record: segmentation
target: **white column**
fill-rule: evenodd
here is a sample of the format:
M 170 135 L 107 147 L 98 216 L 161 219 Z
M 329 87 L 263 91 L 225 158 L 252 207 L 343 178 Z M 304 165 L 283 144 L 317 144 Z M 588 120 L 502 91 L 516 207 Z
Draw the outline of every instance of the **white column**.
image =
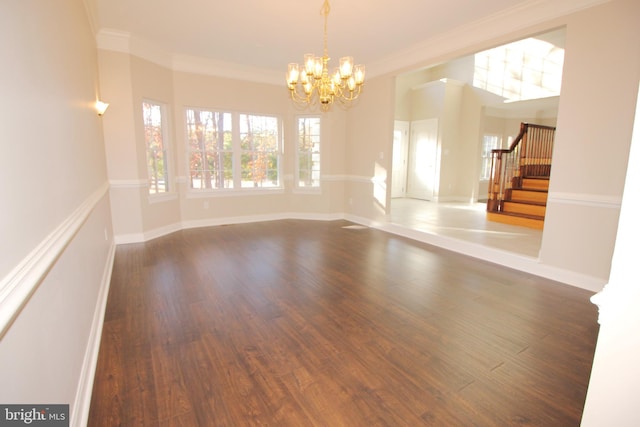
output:
M 638 102 L 619 222 L 609 281 L 602 292 L 592 297 L 592 301 L 598 305 L 600 313 L 599 317 L 600 329 L 590 381 L 581 426 L 586 427 L 614 426 L 619 427 L 640 426 L 640 168 L 640 102 Z

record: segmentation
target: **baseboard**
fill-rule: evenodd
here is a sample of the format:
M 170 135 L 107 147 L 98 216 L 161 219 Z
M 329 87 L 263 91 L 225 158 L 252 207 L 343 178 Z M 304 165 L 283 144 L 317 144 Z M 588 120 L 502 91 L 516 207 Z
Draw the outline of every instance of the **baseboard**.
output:
M 145 232 L 143 237 L 144 241 L 150 240 L 167 235 L 180 230 L 182 227 L 178 224 L 173 224 L 171 225 L 155 229 L 148 232 Z
M 221 218 L 182 222 L 181 229 L 186 229 L 215 226 L 237 224 L 283 220 L 292 219 L 323 221 L 331 221 L 345 218 L 343 214 L 318 214 L 296 213 L 276 213 L 278 214 L 257 215 Z
M 342 213 L 326 214 L 282 213 L 277 214 L 221 218 L 189 221 L 170 226 L 164 227 L 140 234 L 133 234 L 122 236 L 117 236 L 115 240 L 117 244 L 142 242 L 168 234 L 183 229 L 289 219 L 297 219 L 327 221 L 343 219 L 362 225 L 412 239 L 458 253 L 480 259 L 509 268 L 510 268 L 598 293 L 606 285 L 606 280 L 551 266 L 540 263 L 538 258 L 530 257 L 461 240 L 411 229 L 393 224 L 385 221 L 374 221 L 367 218 Z
M 330 221 L 344 219 L 343 213 L 327 214 L 287 213 L 277 213 L 279 214 L 257 215 L 216 218 L 211 218 L 200 220 L 185 221 L 151 230 L 141 233 L 136 233 L 121 235 L 115 235 L 114 240 L 116 245 L 145 242 L 160 237 L 182 230 L 197 228 L 227 225 L 280 220 L 293 219 L 324 221 Z
M 142 233 L 133 233 L 131 234 L 120 234 L 114 236 L 114 243 L 117 245 L 129 244 L 134 243 L 145 242 L 145 235 Z
M 368 219 L 347 214 L 346 219 L 356 223 L 374 228 L 451 251 L 513 269 L 537 276 L 556 281 L 590 291 L 597 292 L 601 291 L 607 280 L 556 267 L 542 264 L 537 257 L 530 257 L 461 240 L 416 230 L 388 223 L 372 221 Z
M 70 426 L 77 427 L 83 427 L 87 425 L 90 407 L 94 378 L 97 365 L 103 326 L 111 279 L 115 254 L 116 245 L 112 244 L 109 251 L 104 270 L 96 304 L 89 337 L 83 361 L 83 363 L 75 399 L 70 416 Z

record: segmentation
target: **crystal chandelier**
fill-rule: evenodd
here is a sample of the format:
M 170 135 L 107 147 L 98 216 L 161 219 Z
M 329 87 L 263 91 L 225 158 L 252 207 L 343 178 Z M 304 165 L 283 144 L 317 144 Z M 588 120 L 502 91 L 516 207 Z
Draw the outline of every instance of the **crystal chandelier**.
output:
M 329 0 L 325 0 L 321 9 L 321 14 L 324 18 L 324 53 L 322 57 L 318 57 L 313 54 L 304 54 L 304 64 L 289 63 L 286 79 L 291 98 L 295 103 L 303 108 L 320 104 L 321 111 L 329 111 L 335 99 L 341 107 L 347 107 L 360 95 L 364 81 L 365 71 L 364 65 L 353 66 L 353 57 L 344 57 L 340 59 L 339 66 L 329 75 L 329 60 L 327 44 L 327 20 L 330 10 Z

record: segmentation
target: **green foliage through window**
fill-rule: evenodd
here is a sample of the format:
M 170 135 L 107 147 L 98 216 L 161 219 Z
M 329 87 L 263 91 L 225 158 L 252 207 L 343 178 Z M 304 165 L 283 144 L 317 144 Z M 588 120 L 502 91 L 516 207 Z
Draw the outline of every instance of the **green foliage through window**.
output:
M 280 187 L 279 173 L 281 153 L 280 130 L 280 120 L 276 117 L 224 112 L 218 112 L 196 109 L 186 109 L 186 115 L 189 167 L 189 180 L 191 189 L 223 189 Z
M 164 140 L 163 117 L 163 106 L 149 102 L 143 102 L 143 111 L 144 133 L 147 158 L 147 168 L 149 183 L 149 194 L 154 194 L 169 192 L 168 175 L 167 152 Z
M 297 118 L 297 126 L 297 186 L 303 188 L 320 188 L 320 116 L 306 116 Z
M 190 187 L 194 189 L 212 189 L 233 188 L 233 166 L 232 127 L 231 114 L 193 109 L 187 109 L 186 114 L 187 142 L 189 154 L 189 179 Z

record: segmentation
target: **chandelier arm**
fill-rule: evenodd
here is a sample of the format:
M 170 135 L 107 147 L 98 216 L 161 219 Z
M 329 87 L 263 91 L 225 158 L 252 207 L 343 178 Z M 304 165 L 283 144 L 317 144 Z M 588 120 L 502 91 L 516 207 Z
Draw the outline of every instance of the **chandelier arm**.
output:
M 352 102 L 356 100 L 359 96 L 361 92 L 361 86 L 357 86 L 353 91 L 345 88 L 337 88 L 335 92 L 335 96 L 334 98 L 342 104 L 347 105 Z
M 312 97 L 312 93 L 307 95 L 303 90 L 302 94 L 299 89 L 298 90 L 299 86 L 297 86 L 293 88 L 290 88 L 290 96 L 293 101 L 297 103 L 310 103 Z

